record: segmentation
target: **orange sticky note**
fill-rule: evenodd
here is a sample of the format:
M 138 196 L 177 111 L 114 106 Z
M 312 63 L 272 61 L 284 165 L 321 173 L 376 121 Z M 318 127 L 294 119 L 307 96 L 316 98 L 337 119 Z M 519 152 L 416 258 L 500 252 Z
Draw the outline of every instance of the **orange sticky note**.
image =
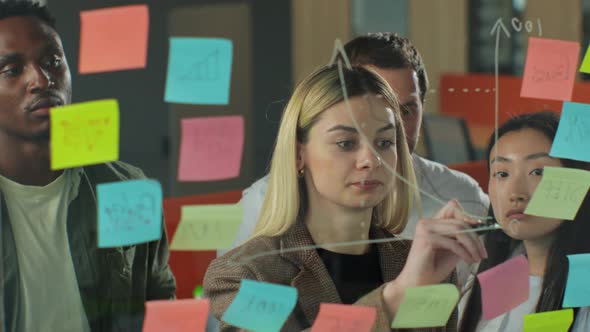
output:
M 376 318 L 376 309 L 373 307 L 326 303 L 321 303 L 318 315 L 312 327 L 311 332 L 370 332 L 373 326 Z
M 209 309 L 209 299 L 182 299 L 180 300 L 158 300 L 146 302 L 146 310 L 143 328 L 142 332 L 159 332 L 163 331 L 172 332 L 180 332 L 191 331 L 198 332 L 205 331 Z
M 79 72 L 83 74 L 110 71 L 145 68 L 147 59 L 148 32 L 149 28 L 149 11 L 147 5 L 131 5 L 84 11 L 80 13 L 81 28 L 80 37 Z
M 580 50 L 580 46 L 578 42 L 530 37 L 527 51 L 526 60 L 521 89 L 521 97 L 535 98 L 566 101 L 571 101 L 574 83 L 577 70 Z
M 206 117 L 183 119 L 181 123 L 181 133 L 180 156 L 178 174 L 178 181 L 207 181 L 227 179 L 239 176 L 244 142 L 244 118 L 240 116 L 221 116 L 217 117 Z

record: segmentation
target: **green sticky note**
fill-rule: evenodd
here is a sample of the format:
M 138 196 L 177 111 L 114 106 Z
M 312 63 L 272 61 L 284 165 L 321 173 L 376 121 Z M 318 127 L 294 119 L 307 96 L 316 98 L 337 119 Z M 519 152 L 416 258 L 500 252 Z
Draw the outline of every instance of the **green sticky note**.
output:
M 542 178 L 535 191 L 524 213 L 526 214 L 544 217 L 568 220 L 574 219 L 581 204 L 590 186 L 590 172 L 584 170 L 560 167 L 553 167 L 545 166 Z
M 116 100 L 110 99 L 75 104 L 52 108 L 50 112 L 50 137 L 51 169 L 54 170 L 113 161 L 118 160 L 119 156 L 119 108 Z
M 203 287 L 202 285 L 198 285 L 195 289 L 193 294 L 194 296 L 194 298 L 201 298 L 203 295 Z
M 523 332 L 567 332 L 573 321 L 573 311 L 571 308 L 561 310 L 538 313 L 524 315 L 524 319 Z
M 446 325 L 459 299 L 459 293 L 456 286 L 452 284 L 438 284 L 407 289 L 391 326 L 393 328 L 414 328 L 437 327 Z
M 584 57 L 580 68 L 579 71 L 585 73 L 590 73 L 590 45 L 589 45 L 586 52 Z
M 170 247 L 171 250 L 185 250 L 189 251 L 206 250 L 226 249 L 230 247 L 236 235 L 242 220 L 243 209 L 241 205 L 237 204 L 220 204 L 216 205 L 199 205 L 183 206 L 181 210 L 181 220 L 172 240 Z

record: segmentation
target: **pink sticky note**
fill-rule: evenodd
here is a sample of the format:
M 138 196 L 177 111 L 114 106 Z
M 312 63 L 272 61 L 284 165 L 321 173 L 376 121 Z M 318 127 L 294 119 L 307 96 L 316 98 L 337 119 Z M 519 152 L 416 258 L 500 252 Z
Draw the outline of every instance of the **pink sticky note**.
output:
M 83 74 L 110 71 L 142 68 L 146 67 L 149 23 L 149 11 L 147 5 L 131 5 L 84 11 L 80 13 L 81 26 L 80 39 L 79 72 Z
M 319 312 L 311 331 L 312 332 L 370 332 L 373 326 L 376 318 L 376 309 L 372 307 L 339 304 L 321 303 Z
M 178 181 L 207 181 L 227 179 L 239 176 L 244 142 L 244 118 L 240 116 L 222 116 L 218 117 L 205 117 L 185 119 L 181 120 L 181 132 L 180 155 L 178 174 Z
M 528 299 L 529 295 L 529 271 L 528 262 L 524 256 L 518 256 L 477 275 L 481 288 L 481 294 L 483 319 L 488 320 L 496 317 L 516 307 Z
M 142 332 L 158 332 L 162 331 L 175 332 L 193 331 L 197 332 L 205 330 L 208 317 L 209 307 L 209 299 L 183 299 L 179 300 L 159 300 L 146 302 L 146 313 Z
M 525 97 L 556 100 L 567 101 L 571 101 L 575 77 L 577 72 L 580 47 L 579 42 L 530 37 L 528 46 L 521 90 L 521 97 Z

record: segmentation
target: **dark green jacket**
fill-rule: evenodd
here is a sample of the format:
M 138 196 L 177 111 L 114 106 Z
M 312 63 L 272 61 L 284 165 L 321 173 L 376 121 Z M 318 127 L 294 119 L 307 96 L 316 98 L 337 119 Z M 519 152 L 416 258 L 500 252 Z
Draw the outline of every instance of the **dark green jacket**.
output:
M 141 331 L 146 300 L 175 298 L 175 281 L 168 264 L 169 253 L 165 226 L 160 240 L 126 247 L 112 248 L 97 248 L 97 231 L 96 184 L 132 179 L 144 178 L 142 171 L 125 163 L 116 162 L 84 167 L 86 176 L 82 175 L 80 182 L 79 195 L 69 205 L 67 219 L 67 228 L 70 250 L 84 308 L 91 328 L 92 332 L 113 331 Z M 5 331 L 13 332 L 19 319 L 20 295 L 21 287 L 19 277 L 18 260 L 11 225 L 3 197 L 2 199 L 0 239 L 1 243 L 0 285 L 4 285 L 0 290 L 0 305 L 4 305 L 0 312 Z M 62 287 L 58 284 L 46 287 Z

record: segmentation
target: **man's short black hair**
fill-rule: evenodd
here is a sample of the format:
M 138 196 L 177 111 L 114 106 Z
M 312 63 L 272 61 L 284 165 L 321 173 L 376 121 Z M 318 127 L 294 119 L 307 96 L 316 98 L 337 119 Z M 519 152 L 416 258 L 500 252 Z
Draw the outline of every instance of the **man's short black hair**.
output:
M 428 86 L 428 78 L 423 60 L 419 52 L 410 41 L 410 40 L 395 33 L 390 33 L 370 33 L 356 38 L 348 42 L 344 47 L 346 53 L 352 64 L 361 66 L 366 65 L 371 65 L 385 69 L 412 69 L 417 73 L 419 84 L 421 101 L 424 102 Z
M 28 16 L 35 17 L 39 19 L 43 22 L 47 24 L 51 27 L 55 29 L 55 19 L 50 13 L 47 7 L 37 2 L 26 0 L 0 0 L 0 20 L 12 17 L 24 16 Z

